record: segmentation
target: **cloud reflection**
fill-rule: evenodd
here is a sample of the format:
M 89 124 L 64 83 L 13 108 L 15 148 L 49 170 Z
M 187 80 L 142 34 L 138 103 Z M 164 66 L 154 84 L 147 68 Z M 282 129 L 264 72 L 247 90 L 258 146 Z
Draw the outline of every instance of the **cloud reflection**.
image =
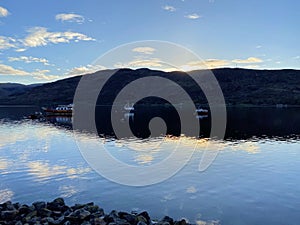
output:
M 63 185 L 59 187 L 59 192 L 60 190 L 61 194 L 60 196 L 64 198 L 68 198 L 73 196 L 74 195 L 78 193 L 78 190 L 74 187 L 76 186 L 68 185 Z
M 0 170 L 4 170 L 8 168 L 9 164 L 9 163 L 6 159 L 0 158 Z
M 59 176 L 60 175 L 64 176 L 70 179 L 80 178 L 83 174 L 88 174 L 91 170 L 91 169 L 87 167 L 87 168 L 82 167 L 74 168 L 68 168 L 67 166 L 55 165 L 50 165 L 50 164 L 46 162 L 36 161 L 32 161 L 34 162 L 29 162 L 27 165 L 29 169 L 29 174 L 30 174 L 36 177 L 37 181 L 45 181 L 49 179 L 54 179 L 54 178 Z
M 13 191 L 12 191 L 9 189 L 3 189 L 1 190 L 0 191 L 0 204 L 5 202 L 11 200 L 11 198 L 12 198 L 14 194 Z

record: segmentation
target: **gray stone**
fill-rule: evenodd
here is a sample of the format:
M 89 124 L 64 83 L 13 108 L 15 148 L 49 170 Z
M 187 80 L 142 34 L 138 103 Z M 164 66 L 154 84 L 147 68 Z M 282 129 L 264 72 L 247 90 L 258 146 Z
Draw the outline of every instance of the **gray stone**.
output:
M 19 209 L 18 208 L 19 214 L 27 214 L 31 211 L 28 205 L 22 205 Z
M 179 221 L 177 221 L 173 224 L 175 225 L 187 225 L 187 222 L 183 219 Z
M 37 201 L 39 202 L 35 202 L 32 204 L 35 208 L 35 209 L 39 211 L 40 209 L 41 211 L 41 209 L 46 207 L 46 203 L 42 201 Z
M 12 210 L 9 210 L 1 211 L 1 218 L 4 220 L 13 220 L 16 216 L 18 214 L 18 210 L 14 210 L 16 209 Z
M 79 220 L 83 220 L 89 217 L 91 214 L 90 212 L 82 208 L 80 209 L 78 209 L 71 213 L 67 216 L 65 216 L 69 219 L 74 221 L 75 219 L 75 221 L 79 219 Z
M 84 221 L 84 222 L 80 224 L 82 225 L 90 225 L 92 224 L 88 221 Z
M 50 217 L 52 213 L 52 211 L 46 208 L 41 208 L 43 209 L 40 209 L 38 213 L 39 213 L 40 216 L 46 217 Z
M 95 218 L 94 220 L 94 224 L 97 225 L 106 225 L 106 222 L 101 218 Z
M 140 221 L 136 224 L 139 225 L 148 225 L 144 222 Z
M 164 222 L 168 222 L 170 225 L 174 225 L 174 223 L 173 219 L 168 216 L 166 216 L 160 221 Z

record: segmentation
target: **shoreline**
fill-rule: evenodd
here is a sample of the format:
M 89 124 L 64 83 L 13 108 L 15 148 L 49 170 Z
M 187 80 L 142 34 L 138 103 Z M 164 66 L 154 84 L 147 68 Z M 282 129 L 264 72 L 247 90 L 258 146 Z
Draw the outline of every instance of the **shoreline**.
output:
M 145 211 L 139 212 L 127 212 L 112 210 L 110 213 L 106 214 L 102 208 L 92 202 L 84 204 L 76 204 L 72 206 L 66 205 L 63 198 L 57 198 L 50 202 L 40 201 L 34 202 L 30 205 L 17 203 L 13 203 L 9 201 L 0 204 L 0 225 L 29 225 L 33 224 L 58 225 L 75 225 L 79 224 L 86 225 L 156 225 L 189 225 L 189 223 L 184 219 L 175 220 L 168 216 L 166 216 L 159 220 L 150 218 L 149 214 Z

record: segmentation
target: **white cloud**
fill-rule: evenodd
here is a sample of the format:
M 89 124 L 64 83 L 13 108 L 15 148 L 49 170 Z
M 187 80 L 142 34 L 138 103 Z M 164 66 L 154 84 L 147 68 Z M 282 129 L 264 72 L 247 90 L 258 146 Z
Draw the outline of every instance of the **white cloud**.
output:
M 230 64 L 230 62 L 226 60 L 218 59 L 207 59 L 203 61 L 199 61 L 189 62 L 188 65 L 192 66 L 196 66 L 204 68 L 203 67 L 203 66 L 209 68 L 211 68 L 222 67 Z
M 106 69 L 106 67 L 99 65 L 86 65 L 88 66 L 83 66 L 75 67 L 70 70 L 68 70 L 70 71 L 66 74 L 70 76 L 75 75 L 80 75 L 92 73 L 97 72 L 97 71 Z
M 157 50 L 151 47 L 137 47 L 131 50 L 134 52 L 142 53 L 147 54 L 153 54 L 154 50 L 155 51 Z
M 201 17 L 201 16 L 195 13 L 187 15 L 186 14 L 185 18 L 192 19 L 197 19 Z
M 0 64 L 0 75 L 17 75 L 24 76 L 29 75 L 29 73 L 25 71 L 17 69 L 14 68 L 8 65 Z
M 69 13 L 63 13 L 61 14 L 57 14 L 55 17 L 56 20 L 63 22 L 65 21 L 70 22 L 83 23 L 84 21 L 85 20 L 83 16 L 77 14 Z
M 49 61 L 47 59 L 43 58 L 38 58 L 30 56 L 29 57 L 27 56 L 22 56 L 18 57 L 8 57 L 8 60 L 12 62 L 15 61 L 24 61 L 26 63 L 30 63 L 34 62 L 37 63 L 43 63 L 45 65 L 49 65 Z
M 131 68 L 152 67 L 162 67 L 161 60 L 157 58 L 152 58 L 148 59 L 136 59 L 131 61 L 127 63 L 120 63 L 120 62 L 115 64 L 114 67 L 117 68 Z
M 0 6 L 0 17 L 5 17 L 9 15 L 9 11 L 7 9 Z
M 0 50 L 2 50 L 16 47 L 16 40 L 10 37 L 0 36 Z
M 72 40 L 76 42 L 81 41 L 92 41 L 96 40 L 84 34 L 75 32 L 68 31 L 64 32 L 49 32 L 48 33 L 47 28 L 41 27 L 34 27 L 29 30 L 29 34 L 23 41 L 23 42 L 26 47 L 30 47 L 45 46 L 50 43 L 56 44 L 61 43 L 68 43 Z
M 31 72 L 26 71 L 14 68 L 8 65 L 0 64 L 0 75 L 4 75 L 19 76 L 30 76 L 38 80 L 44 80 L 48 81 L 57 79 L 60 77 L 56 75 L 48 75 L 47 73 L 51 72 L 49 70 L 45 70 L 37 69 L 35 71 Z
M 49 73 L 51 71 L 47 70 L 42 70 L 36 69 L 35 71 L 30 74 L 34 77 L 32 78 L 34 78 L 38 80 L 50 81 L 55 80 L 59 78 L 61 77 L 57 75 L 50 75 L 45 73 Z
M 263 47 L 261 45 L 257 45 L 256 48 L 259 49 Z
M 254 57 L 250 57 L 246 59 L 238 59 L 232 60 L 233 63 L 244 64 L 255 63 L 259 63 L 263 62 L 263 60 L 259 58 Z
M 26 48 L 19 48 L 14 51 L 18 52 L 23 52 L 27 50 Z
M 165 5 L 163 8 L 164 10 L 172 12 L 176 11 L 176 8 L 172 6 L 168 5 Z

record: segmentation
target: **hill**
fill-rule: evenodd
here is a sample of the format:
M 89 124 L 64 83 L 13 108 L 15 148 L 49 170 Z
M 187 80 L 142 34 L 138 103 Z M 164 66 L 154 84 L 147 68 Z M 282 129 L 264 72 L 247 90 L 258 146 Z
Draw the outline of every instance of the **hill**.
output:
M 288 69 L 284 70 L 259 70 L 222 68 L 212 70 L 222 89 L 225 99 L 227 105 L 240 105 L 273 106 L 277 104 L 300 105 L 300 71 Z M 72 102 L 77 85 L 82 76 L 78 76 L 40 85 L 27 87 L 20 84 L 0 84 L 0 105 L 7 105 L 22 104 L 25 105 L 36 105 L 43 106 L 48 105 L 67 104 Z M 183 76 L 184 72 L 167 72 L 145 69 L 139 69 L 135 70 L 127 69 L 120 69 L 105 86 L 106 87 L 103 93 L 105 97 L 101 103 L 109 104 L 119 91 L 130 82 L 139 78 L 150 76 L 160 76 L 174 81 L 186 90 L 193 99 L 198 103 L 205 104 L 206 100 L 203 94 L 189 76 Z M 103 71 L 99 71 L 95 73 L 83 76 L 93 76 L 100 79 Z M 200 75 L 206 71 L 196 71 Z M 170 92 L 170 96 L 175 93 Z

